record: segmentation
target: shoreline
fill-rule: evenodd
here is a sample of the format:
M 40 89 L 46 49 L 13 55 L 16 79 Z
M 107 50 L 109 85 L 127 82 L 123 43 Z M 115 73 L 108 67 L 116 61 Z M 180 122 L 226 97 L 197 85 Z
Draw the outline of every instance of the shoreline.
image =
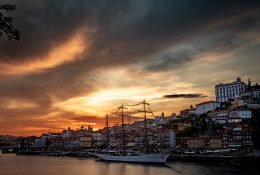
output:
M 209 155 L 205 156 L 199 155 L 170 155 L 167 160 L 166 163 L 182 162 L 185 163 L 197 163 L 203 165 L 212 164 L 222 166 L 235 166 L 252 167 L 256 167 L 260 165 L 260 157 L 258 156 L 218 156 L 214 155 L 214 156 Z M 2 154 L 14 154 L 18 156 L 38 156 L 59 157 L 66 157 L 85 158 L 92 158 L 94 157 L 87 153 L 73 152 L 68 152 L 67 154 L 63 153 L 54 152 L 47 154 L 42 154 L 43 152 L 38 151 L 40 152 L 21 152 L 13 153 L 15 152 L 6 153 L 2 152 Z

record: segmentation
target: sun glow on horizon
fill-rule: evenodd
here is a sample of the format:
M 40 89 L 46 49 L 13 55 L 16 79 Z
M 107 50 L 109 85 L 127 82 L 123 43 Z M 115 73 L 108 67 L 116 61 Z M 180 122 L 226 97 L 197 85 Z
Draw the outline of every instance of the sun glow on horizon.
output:
M 158 94 L 156 95 L 151 95 L 152 93 L 142 91 L 142 88 L 117 88 L 113 89 L 110 89 L 98 91 L 90 94 L 86 96 L 84 96 L 72 98 L 62 102 L 59 102 L 54 106 L 66 111 L 71 111 L 75 112 L 80 115 L 87 114 L 91 114 L 100 116 L 104 116 L 108 113 L 115 109 L 119 104 L 124 103 L 128 104 L 137 103 L 145 99 L 151 99 L 158 98 Z

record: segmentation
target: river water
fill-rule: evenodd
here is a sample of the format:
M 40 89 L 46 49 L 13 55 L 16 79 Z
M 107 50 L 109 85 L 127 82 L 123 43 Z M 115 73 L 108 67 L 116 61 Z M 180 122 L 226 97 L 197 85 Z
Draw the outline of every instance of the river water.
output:
M 175 162 L 169 163 L 165 166 L 153 165 L 131 164 L 127 163 L 117 163 L 97 161 L 92 158 L 85 158 L 83 159 L 71 157 L 58 157 L 36 156 L 21 156 L 13 154 L 0 154 L 0 175 L 185 175 L 243 175 L 249 175 L 260 174 L 260 170 L 253 168 L 243 168 L 214 165 L 206 165 L 190 163 L 185 163 Z

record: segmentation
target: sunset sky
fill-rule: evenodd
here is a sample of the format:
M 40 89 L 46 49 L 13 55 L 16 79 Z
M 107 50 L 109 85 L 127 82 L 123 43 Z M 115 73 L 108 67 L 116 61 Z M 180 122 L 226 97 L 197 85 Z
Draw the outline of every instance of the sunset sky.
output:
M 39 135 L 43 132 L 54 131 L 61 131 L 69 126 L 75 130 L 82 125 L 86 126 L 90 125 L 96 129 L 104 127 L 104 116 L 113 111 L 122 103 L 129 104 L 135 104 L 145 99 L 150 103 L 155 115 L 177 113 L 182 109 L 200 102 L 215 99 L 214 88 L 217 83 L 234 81 L 238 75 L 246 82 L 250 76 L 252 83 L 260 83 L 260 1 L 240 0 L 217 0 L 213 1 L 205 0 L 65 0 L 19 0 L 3 2 L 16 5 L 16 10 L 6 13 L 14 18 L 14 25 L 21 33 L 21 41 L 9 41 L 4 34 L 0 39 L 0 134 L 29 135 Z M 143 114 L 134 113 L 139 107 L 125 110 L 137 117 Z M 116 117 L 111 119 L 111 126 L 117 121 Z

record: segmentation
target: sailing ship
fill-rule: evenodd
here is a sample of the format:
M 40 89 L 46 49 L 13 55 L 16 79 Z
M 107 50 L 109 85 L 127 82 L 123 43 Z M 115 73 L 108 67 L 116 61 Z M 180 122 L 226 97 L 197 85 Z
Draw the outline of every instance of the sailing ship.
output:
M 149 112 L 146 108 L 146 105 L 151 105 L 148 103 L 144 100 L 144 101 L 139 103 L 139 104 L 143 104 L 143 110 L 138 112 L 143 112 L 144 114 L 144 149 L 145 149 L 144 153 L 139 154 L 135 152 L 130 152 L 126 153 L 125 144 L 125 138 L 124 119 L 124 109 L 126 109 L 123 104 L 119 107 L 117 108 L 122 111 L 121 112 L 122 128 L 123 146 L 123 153 L 112 150 L 107 151 L 102 153 L 95 153 L 90 155 L 97 157 L 99 160 L 108 161 L 124 162 L 143 163 L 165 163 L 167 159 L 170 155 L 169 153 L 148 153 L 147 148 L 148 148 L 147 139 L 147 134 L 146 117 L 146 113 Z M 106 116 L 107 134 L 108 147 L 109 149 L 109 144 L 108 125 L 108 115 Z
M 128 154 L 124 156 L 125 155 L 116 155 L 108 153 L 102 154 L 97 154 L 92 154 L 100 159 L 99 160 L 109 161 L 124 162 L 142 163 L 165 163 L 166 161 L 166 160 L 170 154 L 164 153 L 144 154 L 138 155 L 136 155 Z

